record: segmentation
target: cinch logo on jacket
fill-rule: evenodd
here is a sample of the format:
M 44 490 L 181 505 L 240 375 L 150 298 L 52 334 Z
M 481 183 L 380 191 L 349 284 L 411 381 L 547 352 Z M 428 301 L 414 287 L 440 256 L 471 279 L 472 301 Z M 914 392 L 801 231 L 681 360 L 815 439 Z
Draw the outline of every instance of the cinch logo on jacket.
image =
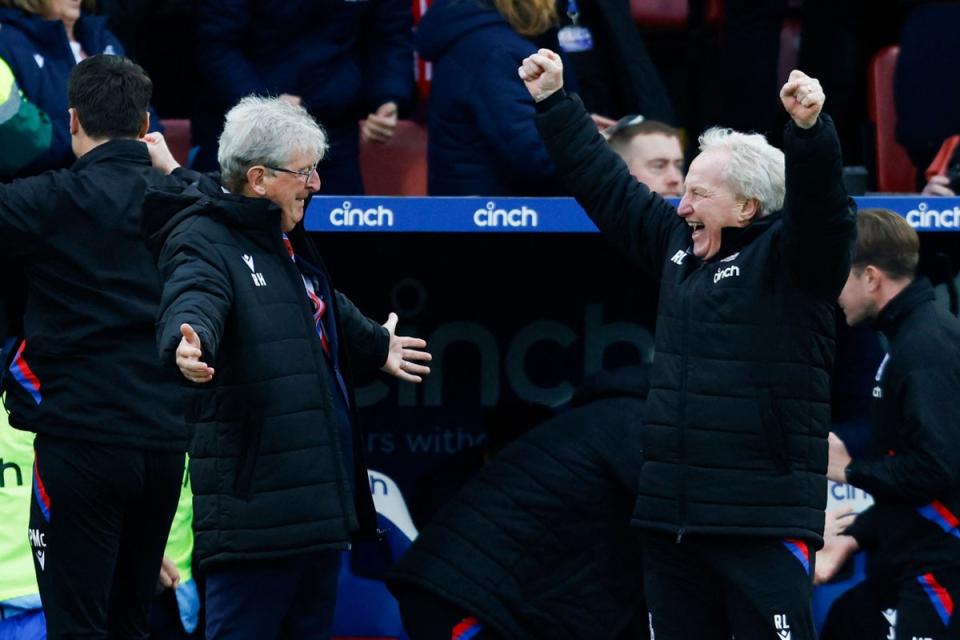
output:
M 740 275 L 740 271 L 738 266 L 733 265 L 728 267 L 719 269 L 715 274 L 713 280 L 715 284 L 721 280 L 730 277 L 736 277 Z

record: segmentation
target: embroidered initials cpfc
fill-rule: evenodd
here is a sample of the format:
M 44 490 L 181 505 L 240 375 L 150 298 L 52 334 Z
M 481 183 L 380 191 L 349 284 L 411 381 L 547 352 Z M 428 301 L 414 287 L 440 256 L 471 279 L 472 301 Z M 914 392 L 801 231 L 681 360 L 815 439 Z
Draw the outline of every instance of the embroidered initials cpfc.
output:
M 242 258 L 252 273 L 256 271 L 254 264 L 252 256 L 244 254 Z
M 671 263 L 672 262 L 678 265 L 682 265 L 687 255 L 685 251 L 680 250 L 675 253 L 671 259 Z

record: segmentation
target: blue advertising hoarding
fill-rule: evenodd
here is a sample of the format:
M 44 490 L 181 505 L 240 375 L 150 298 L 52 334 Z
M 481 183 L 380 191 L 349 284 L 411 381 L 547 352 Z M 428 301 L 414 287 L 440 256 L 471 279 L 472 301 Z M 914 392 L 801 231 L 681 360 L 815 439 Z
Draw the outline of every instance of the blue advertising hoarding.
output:
M 393 197 L 367 196 L 317 196 L 312 199 L 306 215 L 306 228 L 311 231 L 336 232 L 451 233 L 582 233 L 597 232 L 595 227 L 573 198 Z M 918 232 L 943 232 L 960 231 L 960 197 L 882 196 L 855 197 L 859 208 L 887 208 L 903 216 Z

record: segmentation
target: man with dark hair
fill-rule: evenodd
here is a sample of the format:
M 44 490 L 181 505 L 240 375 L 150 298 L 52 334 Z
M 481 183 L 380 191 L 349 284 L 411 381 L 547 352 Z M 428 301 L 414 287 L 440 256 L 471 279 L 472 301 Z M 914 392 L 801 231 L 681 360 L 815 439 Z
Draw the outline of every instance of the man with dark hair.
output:
M 0 185 L 0 252 L 23 267 L 28 289 L 22 336 L 5 379 L 7 408 L 13 428 L 36 432 L 29 537 L 50 637 L 147 638 L 147 616 L 169 527 L 178 502 L 187 436 L 175 373 L 164 370 L 156 359 L 154 326 L 160 297 L 159 274 L 139 231 L 142 199 L 147 186 L 172 181 L 153 170 L 146 146 L 137 139 L 147 131 L 151 81 L 140 67 L 123 57 L 104 55 L 90 57 L 76 66 L 69 80 L 70 130 L 77 162 L 70 168 Z
M 861 212 L 858 217 L 858 240 L 850 274 L 839 300 L 849 325 L 869 321 L 887 339 L 888 351 L 877 372 L 873 394 L 876 458 L 852 459 L 842 441 L 831 433 L 828 476 L 833 481 L 849 483 L 872 494 L 876 502 L 839 536 L 831 537 L 817 558 L 817 578 L 826 581 L 857 549 L 870 549 L 869 581 L 843 602 L 870 602 L 869 612 L 843 622 L 835 611 L 828 626 L 834 638 L 866 638 L 870 628 L 880 627 L 881 637 L 912 638 L 960 638 L 960 624 L 951 623 L 953 604 L 960 595 L 960 423 L 955 392 L 960 386 L 960 321 L 937 304 L 930 282 L 914 277 L 919 255 L 918 235 L 903 218 L 889 211 L 874 209 Z
M 602 132 L 612 148 L 625 162 L 631 174 L 639 181 L 647 185 L 650 190 L 666 197 L 681 197 L 684 178 L 684 155 L 678 130 L 659 121 L 645 119 L 639 115 L 632 115 L 621 119 L 614 125 Z

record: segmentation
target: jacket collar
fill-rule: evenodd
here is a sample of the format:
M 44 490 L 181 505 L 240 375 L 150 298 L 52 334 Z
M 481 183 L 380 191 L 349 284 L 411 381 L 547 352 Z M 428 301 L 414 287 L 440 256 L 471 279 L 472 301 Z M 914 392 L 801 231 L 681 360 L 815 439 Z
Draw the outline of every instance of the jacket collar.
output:
M 721 231 L 721 240 L 720 249 L 716 255 L 703 262 L 711 263 L 721 260 L 739 251 L 773 226 L 782 216 L 780 211 L 757 219 L 745 227 L 724 227 Z
M 75 161 L 71 168 L 72 171 L 79 171 L 89 166 L 103 162 L 119 161 L 147 165 L 151 165 L 150 157 L 145 144 L 137 140 L 129 139 L 112 139 L 94 148 Z
M 935 293 L 929 281 L 925 278 L 918 278 L 911 283 L 884 306 L 873 322 L 873 326 L 884 334 L 888 339 L 892 340 L 905 320 L 915 309 L 921 305 L 935 300 Z

